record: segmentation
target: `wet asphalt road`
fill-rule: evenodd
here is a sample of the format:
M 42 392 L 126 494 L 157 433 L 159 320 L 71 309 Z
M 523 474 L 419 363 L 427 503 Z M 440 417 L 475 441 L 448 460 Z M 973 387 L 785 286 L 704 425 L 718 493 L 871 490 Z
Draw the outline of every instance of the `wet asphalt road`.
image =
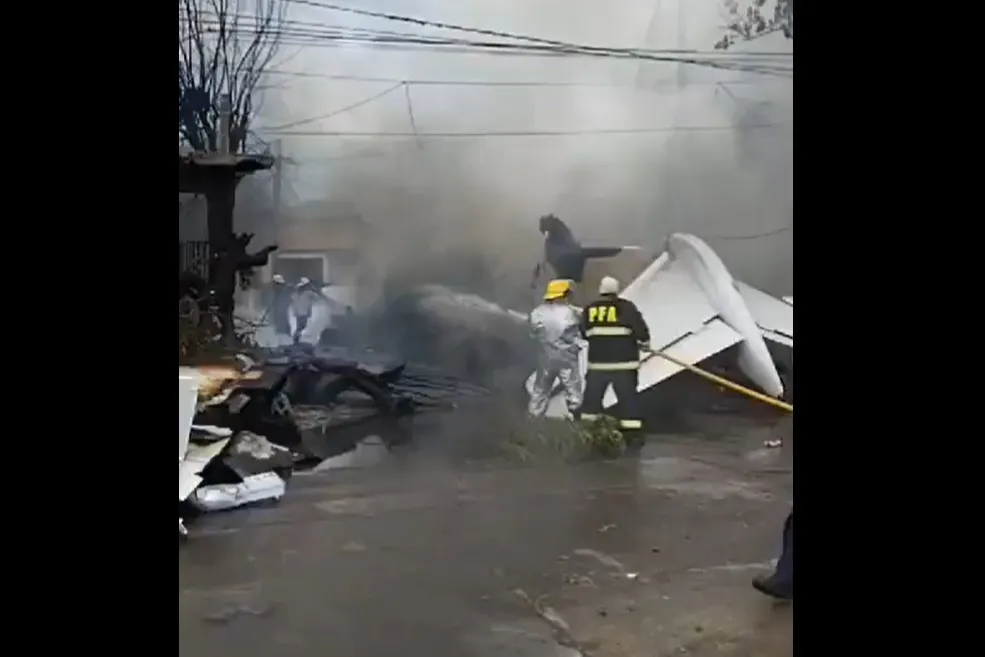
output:
M 203 518 L 191 528 L 191 540 L 179 549 L 179 653 L 184 657 L 380 657 L 409 656 L 542 657 L 560 655 L 632 656 L 679 654 L 789 656 L 791 609 L 774 607 L 748 586 L 753 575 L 767 571 L 779 547 L 779 531 L 790 502 L 792 476 L 786 451 L 763 449 L 763 440 L 776 437 L 776 430 L 740 425 L 718 440 L 686 435 L 649 444 L 638 460 L 570 467 L 513 468 L 451 465 L 425 458 L 395 459 L 370 470 L 329 472 L 295 478 L 279 506 Z

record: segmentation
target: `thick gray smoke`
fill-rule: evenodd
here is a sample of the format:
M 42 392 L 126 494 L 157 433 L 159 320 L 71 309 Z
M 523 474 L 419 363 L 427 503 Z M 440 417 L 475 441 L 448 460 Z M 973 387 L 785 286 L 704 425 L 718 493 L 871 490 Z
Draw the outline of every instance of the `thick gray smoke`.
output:
M 660 129 L 630 134 L 448 138 L 345 137 L 320 134 L 283 136 L 285 153 L 300 163 L 290 171 L 291 184 L 303 194 L 353 204 L 374 229 L 366 280 L 379 294 L 384 278 L 409 286 L 428 281 L 478 293 L 510 306 L 528 300 L 530 273 L 541 253 L 536 218 L 551 211 L 565 220 L 586 243 L 659 245 L 669 232 L 686 231 L 708 238 L 738 278 L 776 293 L 792 292 L 792 231 L 762 239 L 722 240 L 775 230 L 792 223 L 790 80 L 666 64 L 569 57 L 552 58 L 410 51 L 351 46 L 339 48 L 304 48 L 279 67 L 319 75 L 409 79 L 410 104 L 402 88 L 353 111 L 296 128 L 300 131 L 468 133 L 551 130 Z M 687 14 L 678 21 L 676 3 L 635 0 L 613 5 L 586 1 L 374 0 L 358 7 L 587 44 L 629 47 L 710 49 L 719 34 L 720 15 L 716 1 L 687 2 Z M 271 126 L 325 114 L 384 90 L 393 83 L 298 77 L 285 80 L 277 98 L 268 98 L 264 124 Z M 458 36 L 463 35 L 292 5 L 290 19 L 366 28 Z M 571 86 L 452 86 L 418 83 L 414 80 L 522 81 L 567 83 Z

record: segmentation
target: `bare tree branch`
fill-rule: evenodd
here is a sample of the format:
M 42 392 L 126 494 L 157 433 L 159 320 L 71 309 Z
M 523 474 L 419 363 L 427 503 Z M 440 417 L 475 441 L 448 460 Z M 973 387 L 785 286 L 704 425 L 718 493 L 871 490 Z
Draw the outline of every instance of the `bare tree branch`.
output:
M 219 104 L 223 94 L 229 94 L 232 101 L 230 148 L 233 152 L 243 152 L 257 105 L 255 99 L 261 79 L 278 51 L 287 4 L 284 0 L 178 0 L 179 16 L 178 48 L 179 52 L 179 144 L 185 143 L 196 150 L 215 151 L 218 145 Z
M 739 42 L 753 40 L 774 32 L 782 32 L 788 39 L 793 39 L 793 0 L 722 0 L 727 16 L 726 32 L 715 45 L 716 49 L 725 50 Z

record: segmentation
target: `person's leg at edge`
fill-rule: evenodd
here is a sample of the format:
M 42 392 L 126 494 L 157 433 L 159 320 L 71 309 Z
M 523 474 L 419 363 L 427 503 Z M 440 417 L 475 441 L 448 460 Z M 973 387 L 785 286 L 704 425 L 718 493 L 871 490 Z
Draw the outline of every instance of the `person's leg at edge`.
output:
M 633 450 L 640 449 L 645 442 L 643 431 L 643 423 L 638 402 L 639 398 L 638 387 L 638 369 L 617 372 L 613 382 L 614 390 L 619 404 L 620 412 L 619 417 L 620 425 L 627 447 Z
M 579 366 L 576 364 L 572 367 L 566 367 L 559 370 L 558 377 L 562 385 L 563 389 L 564 398 L 568 412 L 572 418 L 577 418 L 580 409 L 582 405 L 583 393 L 583 383 Z
M 528 407 L 528 412 L 531 417 L 540 417 L 544 416 L 548 408 L 555 381 L 557 377 L 557 372 L 548 367 L 539 367 L 535 373 L 533 384 Z
M 793 512 L 792 509 L 784 524 L 782 551 L 774 573 L 767 577 L 757 577 L 753 582 L 753 586 L 762 593 L 778 599 L 792 600 L 793 596 Z
M 604 372 L 596 370 L 588 370 L 585 380 L 585 385 L 583 398 L 579 414 L 579 418 L 587 422 L 591 422 L 597 419 L 601 415 L 602 411 L 603 396 L 609 381 Z

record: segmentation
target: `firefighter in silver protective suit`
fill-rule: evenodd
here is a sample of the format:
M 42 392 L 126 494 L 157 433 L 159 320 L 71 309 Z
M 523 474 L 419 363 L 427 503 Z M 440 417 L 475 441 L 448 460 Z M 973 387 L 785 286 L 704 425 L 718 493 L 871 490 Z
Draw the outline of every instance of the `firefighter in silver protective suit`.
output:
M 574 417 L 582 403 L 583 383 L 579 361 L 581 337 L 580 333 L 581 313 L 568 301 L 573 285 L 570 280 L 558 279 L 550 282 L 543 297 L 544 301 L 532 311 L 529 318 L 532 335 L 537 343 L 538 351 L 538 361 L 532 388 L 528 411 L 531 416 L 540 417 L 546 413 L 556 380 L 560 382 L 568 412 Z

